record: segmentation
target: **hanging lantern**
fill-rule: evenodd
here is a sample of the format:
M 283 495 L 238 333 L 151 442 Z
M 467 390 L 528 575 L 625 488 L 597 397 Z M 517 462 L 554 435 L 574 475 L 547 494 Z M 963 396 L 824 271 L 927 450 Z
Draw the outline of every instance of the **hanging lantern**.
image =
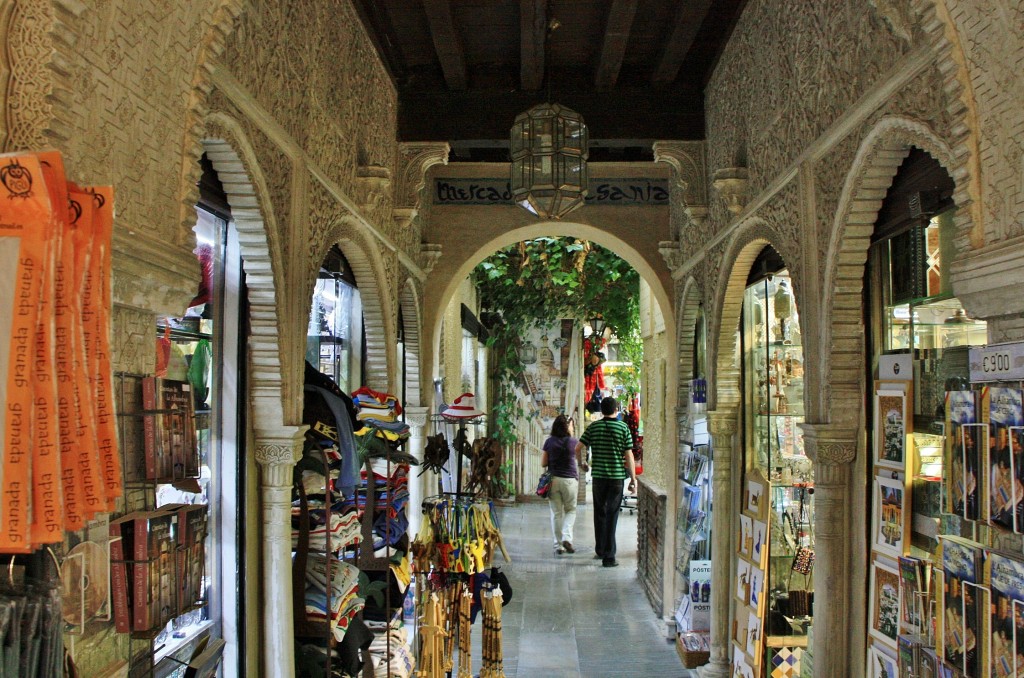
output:
M 582 118 L 578 113 L 557 104 L 544 103 L 536 106 L 517 116 L 511 130 L 511 185 L 513 200 L 522 207 L 541 218 L 557 220 L 582 205 L 587 194 L 588 178 L 586 162 L 588 155 L 588 130 Z

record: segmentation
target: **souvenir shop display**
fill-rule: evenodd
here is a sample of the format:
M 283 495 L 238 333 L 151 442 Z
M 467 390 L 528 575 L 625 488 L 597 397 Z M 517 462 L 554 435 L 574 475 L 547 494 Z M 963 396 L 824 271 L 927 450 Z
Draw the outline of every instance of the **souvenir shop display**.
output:
M 400 448 L 409 438 L 409 426 L 401 420 L 402 408 L 396 396 L 362 387 L 347 396 L 332 380 L 307 362 L 303 421 L 310 426 L 302 458 L 295 467 L 293 514 L 293 582 L 299 675 L 411 676 L 415 665 L 402 619 L 402 601 L 411 580 L 407 513 L 409 468 L 417 459 Z
M 40 678 L 63 675 L 65 655 L 61 596 L 58 582 L 17 582 L 9 579 L 0 585 L 0 675 L 13 678 Z
M 699 307 L 693 326 L 694 342 L 691 362 L 694 378 L 690 380 L 684 418 L 680 419 L 681 443 L 677 469 L 678 481 L 676 572 L 681 583 L 676 609 L 676 649 L 685 667 L 694 668 L 707 662 L 710 644 L 710 621 L 704 619 L 705 606 L 710 611 L 710 559 L 712 492 L 712 442 L 708 432 L 706 409 L 706 358 L 706 336 L 703 307 Z M 693 595 L 695 583 L 701 589 L 697 596 Z M 706 601 L 702 593 L 705 584 L 708 588 Z
M 199 308 L 192 317 L 162 320 L 157 328 L 157 376 L 118 372 L 115 376 L 116 421 L 123 454 L 126 513 L 113 517 L 103 526 L 108 540 L 100 546 L 108 553 L 110 605 L 96 617 L 110 619 L 116 632 L 128 634 L 129 671 L 140 674 L 183 661 L 216 667 L 223 653 L 223 640 L 213 637 L 210 620 L 211 583 L 210 562 L 215 556 L 209 547 L 214 518 L 211 514 L 209 489 L 215 441 L 211 440 L 211 395 L 212 321 L 198 318 Z M 63 560 L 64 578 L 77 572 L 75 548 Z M 71 651 L 84 630 L 80 625 L 69 633 Z M 204 657 L 200 645 L 211 651 Z
M 744 296 L 742 316 L 743 377 L 746 396 L 743 421 L 746 442 L 736 579 L 735 586 L 744 593 L 734 601 L 736 624 L 733 635 L 734 650 L 755 675 L 765 675 L 781 656 L 796 673 L 809 647 L 808 634 L 813 623 L 814 487 L 811 463 L 804 452 L 802 434 L 804 391 L 804 362 L 799 315 L 789 274 L 775 251 L 766 247 L 755 263 Z
M 416 579 L 417 609 L 421 611 L 420 632 L 424 634 L 420 647 L 417 675 L 427 678 L 440 678 L 445 675 L 472 676 L 471 625 L 481 611 L 484 625 L 481 675 L 501 676 L 500 601 L 512 599 L 507 579 L 494 565 L 495 554 L 500 551 L 506 562 L 510 562 L 495 516 L 493 504 L 486 496 L 487 484 L 472 483 L 464 492 L 461 482 L 456 482 L 454 492 L 445 492 L 425 498 L 422 505 L 424 514 L 418 533 L 411 545 L 413 572 Z M 454 440 L 465 440 L 468 424 L 484 414 L 475 405 L 473 394 L 467 392 L 442 409 L 440 422 L 446 420 L 459 426 Z M 462 456 L 468 456 L 476 467 L 482 458 L 478 445 L 461 442 L 456 445 L 456 479 L 461 480 Z M 459 448 L 470 448 L 467 455 Z M 440 460 L 440 452 L 432 455 Z
M 484 590 L 482 594 L 483 599 L 482 610 L 483 623 L 482 644 L 482 662 L 481 669 L 479 674 L 480 678 L 505 678 L 503 666 L 502 628 L 501 624 L 503 597 L 500 588 L 495 587 Z
M 1012 432 L 1023 424 L 1020 382 L 975 374 L 975 347 L 986 340 L 985 325 L 969 319 L 952 292 L 947 271 L 942 265 L 943 242 L 952 242 L 952 209 L 935 216 L 912 216 L 876 240 L 869 255 L 873 272 L 872 303 L 875 327 L 869 441 L 871 447 L 870 590 L 868 661 L 875 676 L 894 659 L 900 676 L 957 675 L 973 678 L 1024 675 L 1024 661 L 1015 660 L 1014 601 L 1024 582 L 1024 561 L 1019 554 L 1003 554 L 1001 533 L 1013 533 L 1019 481 L 1015 481 Z

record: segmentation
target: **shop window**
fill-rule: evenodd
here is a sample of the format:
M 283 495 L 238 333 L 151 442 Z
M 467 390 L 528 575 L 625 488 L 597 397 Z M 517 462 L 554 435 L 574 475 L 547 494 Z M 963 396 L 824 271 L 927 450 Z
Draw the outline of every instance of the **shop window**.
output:
M 989 390 L 971 388 L 969 349 L 987 342 L 986 323 L 970 318 L 952 290 L 949 269 L 954 253 L 953 183 L 947 172 L 925 152 L 914 148 L 900 167 L 881 208 L 869 254 L 865 291 L 868 313 L 871 394 L 868 406 L 870 458 L 866 485 L 871 513 L 865 517 L 869 548 L 869 659 L 890 655 L 898 648 L 902 673 L 918 675 L 939 664 L 957 668 L 956 675 L 982 675 L 982 647 L 990 647 L 993 668 L 1012 664 L 1014 633 L 1008 599 L 997 605 L 997 593 L 1007 572 L 1019 572 L 1022 564 L 993 565 L 991 617 L 994 641 L 989 645 L 980 629 L 989 615 L 988 602 L 982 603 L 983 561 L 995 557 L 984 552 L 994 541 L 988 525 L 997 526 L 1002 515 L 985 516 L 998 492 L 1014 492 L 1012 480 L 1002 485 L 1003 466 L 994 461 L 991 472 L 986 468 L 988 423 L 976 423 L 970 429 L 960 423 L 989 421 Z M 1002 389 L 1011 398 L 1020 390 Z
M 902 464 L 886 465 L 886 450 L 875 450 L 875 459 L 883 461 L 875 470 L 883 475 L 896 473 L 895 481 L 904 482 L 903 475 L 909 475 L 911 504 L 907 553 L 922 557 L 934 553 L 938 545 L 942 499 L 945 392 L 962 390 L 969 378 L 968 348 L 987 342 L 987 323 L 970 318 L 952 290 L 948 262 L 952 260 L 954 236 L 952 182 L 938 163 L 921 151 L 915 149 L 901 167 L 883 204 L 869 258 L 870 327 L 874 353 L 873 368 L 874 391 L 870 415 L 877 420 L 894 410 L 877 405 L 897 402 L 884 394 L 902 394 L 904 449 L 898 453 Z M 882 356 L 906 355 L 912 368 L 909 374 L 880 374 L 877 368 Z M 883 423 L 876 420 L 873 426 L 883 433 L 868 437 L 875 447 L 885 443 Z
M 365 341 L 362 311 L 362 300 L 350 267 L 338 247 L 333 247 L 322 265 L 314 289 L 307 338 L 306 361 L 328 376 L 345 392 L 352 392 L 361 385 L 365 368 Z
M 745 655 L 747 664 L 771 667 L 776 657 L 793 657 L 798 663 L 807 646 L 813 618 L 812 564 L 814 555 L 812 466 L 805 454 L 800 426 L 804 418 L 804 358 L 799 314 L 795 299 L 793 282 L 782 258 L 770 247 L 765 247 L 753 264 L 744 293 L 740 333 L 743 374 L 744 473 L 736 580 L 741 599 L 736 606 L 735 652 Z
M 239 363 L 244 292 L 237 235 L 224 209 L 208 200 L 197 205 L 196 241 L 203 277 L 189 310 L 181 317 L 158 322 L 158 333 L 168 359 L 159 366 L 153 385 L 157 406 L 144 408 L 159 413 L 145 415 L 159 431 L 166 422 L 165 444 L 176 450 L 176 419 L 161 413 L 171 406 L 165 399 L 179 391 L 190 399 L 191 417 L 182 420 L 195 428 L 194 464 L 186 459 L 181 465 L 175 457 L 168 473 L 157 468 L 152 507 L 171 511 L 177 516 L 175 532 L 185 569 L 178 574 L 177 590 L 188 597 L 178 602 L 182 612 L 167 625 L 148 634 L 132 633 L 132 655 L 139 640 L 152 647 L 152 657 L 134 665 L 134 675 L 144 675 L 148 665 L 160 676 L 180 669 L 180 662 L 189 660 L 202 637 L 222 638 L 224 666 L 240 667 L 244 649 L 241 636 L 224 630 L 243 627 L 244 611 L 236 574 L 243 567 L 242 530 L 236 514 L 227 515 L 222 507 L 237 504 L 244 484 L 243 444 L 244 408 L 239 407 L 238 393 L 244 393 Z M 193 532 L 205 534 L 201 550 L 191 543 Z M 195 512 L 198 506 L 206 506 L 206 511 Z M 123 375 L 122 384 L 131 377 Z

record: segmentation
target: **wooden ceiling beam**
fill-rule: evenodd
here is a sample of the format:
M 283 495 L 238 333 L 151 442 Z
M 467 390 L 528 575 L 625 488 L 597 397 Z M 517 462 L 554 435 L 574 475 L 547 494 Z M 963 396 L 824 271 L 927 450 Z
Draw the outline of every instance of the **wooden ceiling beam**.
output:
M 608 15 L 598 64 L 595 75 L 595 85 L 598 90 L 611 90 L 615 85 L 622 65 L 637 7 L 639 0 L 613 0 Z
M 467 73 L 465 57 L 461 41 L 454 23 L 449 0 L 423 0 L 424 8 L 428 19 L 432 40 L 442 68 L 447 86 L 452 90 L 465 90 L 467 86 Z
M 541 89 L 544 83 L 545 48 L 547 16 L 547 0 L 520 0 L 521 56 L 521 69 L 520 77 L 522 89 L 528 91 L 536 91 Z
M 653 85 L 666 85 L 671 83 L 676 79 L 678 72 L 698 33 L 712 3 L 712 0 L 696 0 L 679 2 L 680 3 L 670 35 L 664 47 L 660 58 L 651 78 Z
M 355 0 L 354 4 L 358 15 L 366 30 L 385 67 L 394 81 L 401 82 L 406 76 L 403 53 L 398 46 L 398 40 L 384 3 L 367 0 Z

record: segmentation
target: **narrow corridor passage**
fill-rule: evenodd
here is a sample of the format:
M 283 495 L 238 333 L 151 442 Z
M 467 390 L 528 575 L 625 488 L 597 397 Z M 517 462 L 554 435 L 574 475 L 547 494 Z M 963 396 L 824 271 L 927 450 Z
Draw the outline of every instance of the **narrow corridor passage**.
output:
M 547 502 L 531 502 L 498 509 L 501 529 L 513 562 L 505 565 L 500 557 L 495 561 L 508 576 L 514 590 L 512 601 L 503 609 L 504 665 L 507 678 L 577 678 L 682 677 L 697 676 L 696 672 L 683 668 L 662 622 L 653 611 L 636 577 L 636 516 L 625 511 L 620 514 L 617 543 L 619 568 L 603 568 L 599 560 L 594 560 L 593 517 L 591 505 L 580 505 L 576 522 L 576 554 L 554 555 Z M 474 648 L 479 647 L 480 624 L 474 624 Z M 478 672 L 479 658 L 474 656 L 474 674 Z

